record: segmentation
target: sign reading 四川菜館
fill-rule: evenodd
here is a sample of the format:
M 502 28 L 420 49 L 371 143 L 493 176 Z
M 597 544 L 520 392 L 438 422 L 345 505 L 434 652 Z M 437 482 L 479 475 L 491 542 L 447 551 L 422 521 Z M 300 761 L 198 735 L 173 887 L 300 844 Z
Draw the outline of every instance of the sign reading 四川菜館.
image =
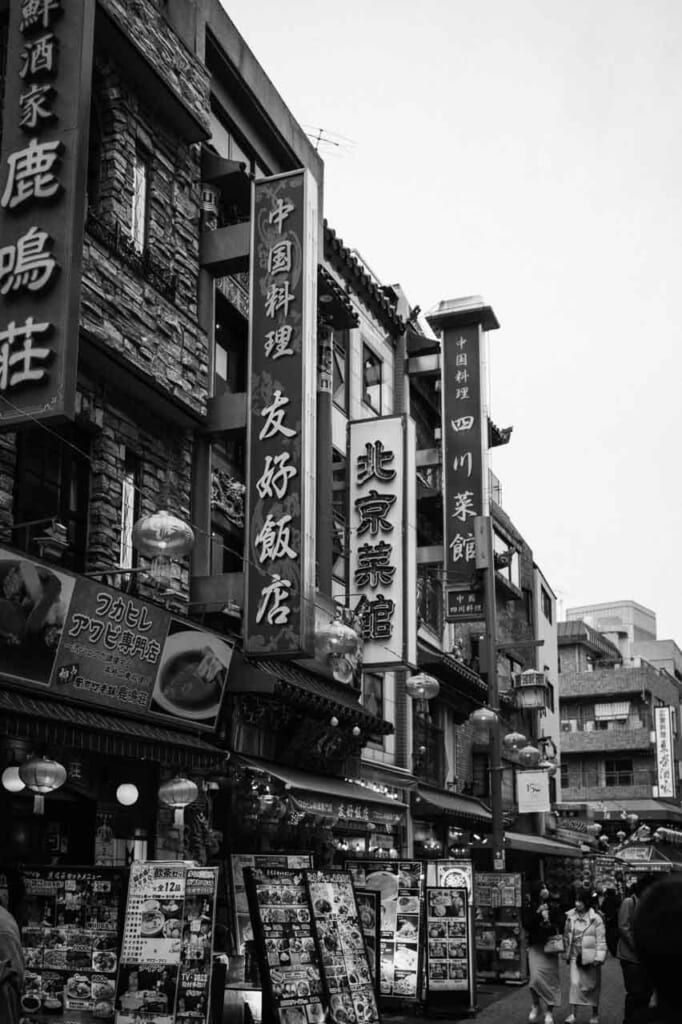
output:
M 314 615 L 314 516 L 315 420 L 317 352 L 315 311 L 318 221 L 316 183 L 307 170 L 261 179 L 254 185 L 250 303 L 251 309 L 247 421 L 249 458 L 246 527 L 244 645 L 245 653 L 281 657 L 312 654 Z
M 74 418 L 75 406 L 81 266 L 95 7 L 95 0 L 20 0 L 10 3 L 0 165 L 0 427 L 15 426 L 29 420 Z

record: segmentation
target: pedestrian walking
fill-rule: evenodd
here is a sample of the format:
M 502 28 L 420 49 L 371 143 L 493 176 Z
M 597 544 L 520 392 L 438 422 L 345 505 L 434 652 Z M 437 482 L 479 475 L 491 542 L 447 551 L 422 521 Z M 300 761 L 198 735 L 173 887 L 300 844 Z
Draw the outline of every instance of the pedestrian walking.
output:
M 563 934 L 564 916 L 560 909 L 557 896 L 553 897 L 545 884 L 541 882 L 539 890 L 536 886 L 524 913 L 524 924 L 527 934 L 529 977 L 529 987 L 532 1003 L 528 1018 L 530 1022 L 538 1021 L 545 1007 L 543 1024 L 554 1024 L 553 1009 L 560 1001 L 559 957 L 563 951 Z
M 569 970 L 569 998 L 570 1012 L 564 1024 L 576 1024 L 576 1009 L 580 1006 L 591 1007 L 592 1011 L 589 1024 L 599 1024 L 598 1016 L 601 984 L 601 967 L 605 960 L 607 951 L 603 918 L 594 908 L 595 895 L 588 889 L 581 889 L 576 892 L 574 908 L 567 913 L 564 936 L 564 943 Z
M 616 954 L 620 962 L 626 995 L 623 1024 L 637 1024 L 645 1019 L 652 992 L 652 985 L 640 963 L 634 941 L 634 923 L 641 896 L 654 879 L 649 875 L 644 875 L 636 882 L 622 902 L 618 915 L 618 930 L 619 936 Z
M 24 980 L 24 961 L 19 928 L 13 916 L 0 900 L 0 1023 L 5 1024 L 19 1024 L 20 1016 L 20 998 Z
M 616 957 L 619 936 L 618 925 L 618 915 L 621 904 L 621 901 L 615 886 L 607 886 L 600 902 L 599 909 L 603 919 L 605 927 L 607 948 L 612 957 Z
M 639 901 L 633 927 L 636 954 L 653 990 L 652 1008 L 644 1019 L 653 1024 L 680 1024 L 680 987 L 682 983 L 682 874 L 675 873 L 663 877 L 647 886 Z

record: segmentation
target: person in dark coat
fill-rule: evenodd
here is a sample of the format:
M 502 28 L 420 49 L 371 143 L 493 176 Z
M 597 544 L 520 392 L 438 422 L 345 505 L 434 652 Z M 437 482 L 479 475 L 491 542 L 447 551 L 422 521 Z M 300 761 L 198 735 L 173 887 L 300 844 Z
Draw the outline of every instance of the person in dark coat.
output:
M 24 981 L 24 961 L 19 928 L 12 914 L 0 902 L 0 1023 L 5 1024 L 19 1024 L 20 1016 L 20 997 Z
M 542 1010 L 542 1004 L 545 1004 L 544 1024 L 554 1024 L 553 1009 L 560 1001 L 559 949 L 553 953 L 545 951 L 545 945 L 552 936 L 562 936 L 564 924 L 564 916 L 560 909 L 557 896 L 553 897 L 545 884 L 541 883 L 539 887 L 534 887 L 523 915 L 523 921 L 527 934 L 529 973 L 529 987 L 532 1003 L 528 1018 L 532 1022 L 539 1020 Z
M 680 981 L 682 977 L 682 874 L 673 873 L 650 884 L 640 898 L 633 924 L 634 946 L 641 965 L 653 989 L 655 1006 L 643 1019 L 655 1024 L 679 1024 L 681 1018 L 680 1001 Z
M 635 1024 L 644 1019 L 652 993 L 652 987 L 639 961 L 634 942 L 634 922 L 641 897 L 653 879 L 651 875 L 643 875 L 635 884 L 622 902 L 618 914 L 618 941 L 616 954 L 620 962 L 626 995 L 623 1024 Z

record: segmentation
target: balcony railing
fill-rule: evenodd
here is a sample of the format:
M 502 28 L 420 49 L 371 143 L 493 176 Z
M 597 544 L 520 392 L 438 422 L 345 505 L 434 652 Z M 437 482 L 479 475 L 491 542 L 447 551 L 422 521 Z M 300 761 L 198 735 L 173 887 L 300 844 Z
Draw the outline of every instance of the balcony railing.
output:
M 646 795 L 650 796 L 652 787 L 657 782 L 657 772 L 652 768 L 638 768 L 630 770 L 606 770 L 603 765 L 600 767 L 569 770 L 568 775 L 562 776 L 562 794 L 568 789 L 572 792 L 580 790 L 594 790 L 602 794 L 612 795 L 612 791 L 616 789 L 630 789 L 634 787 L 646 790 Z
M 177 285 L 177 277 L 168 266 L 161 263 L 152 255 L 150 249 L 146 248 L 141 253 L 136 249 L 130 237 L 121 227 L 117 219 L 105 217 L 90 206 L 87 212 L 86 231 L 131 270 L 154 287 L 166 299 L 171 302 L 175 301 Z

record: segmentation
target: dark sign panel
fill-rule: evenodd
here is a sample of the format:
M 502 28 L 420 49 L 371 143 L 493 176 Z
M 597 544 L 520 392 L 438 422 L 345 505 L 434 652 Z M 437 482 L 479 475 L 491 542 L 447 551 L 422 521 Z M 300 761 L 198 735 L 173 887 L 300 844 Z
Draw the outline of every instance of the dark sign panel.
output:
M 470 963 L 470 942 L 467 888 L 437 887 L 426 887 L 427 969 L 427 985 L 430 994 L 443 992 L 454 993 L 466 993 L 468 999 L 471 984 Z
M 31 419 L 74 418 L 79 321 L 79 306 L 95 0 L 17 0 L 10 5 L 0 181 L 0 426 L 16 425 Z
M 447 609 L 446 620 L 454 622 L 478 621 L 485 617 L 484 595 L 481 588 L 462 587 L 455 589 L 450 588 L 447 592 Z
M 21 552 L 0 548 L 0 662 L 4 677 L 79 701 L 145 717 L 185 720 L 198 728 L 214 729 L 225 689 L 233 647 L 220 637 L 153 605 L 104 585 L 25 557 Z
M 485 473 L 484 445 L 485 431 L 481 368 L 481 329 L 479 325 L 445 329 L 442 344 L 442 361 L 444 501 L 444 545 L 447 585 L 469 587 L 475 576 L 476 543 L 474 533 L 474 518 L 486 514 L 484 507 Z
M 288 657 L 310 653 L 314 619 L 314 515 L 315 417 L 317 353 L 315 315 L 317 217 L 315 183 L 306 171 L 259 180 L 255 185 L 252 225 L 251 302 L 248 434 L 249 461 L 244 645 L 246 653 Z

